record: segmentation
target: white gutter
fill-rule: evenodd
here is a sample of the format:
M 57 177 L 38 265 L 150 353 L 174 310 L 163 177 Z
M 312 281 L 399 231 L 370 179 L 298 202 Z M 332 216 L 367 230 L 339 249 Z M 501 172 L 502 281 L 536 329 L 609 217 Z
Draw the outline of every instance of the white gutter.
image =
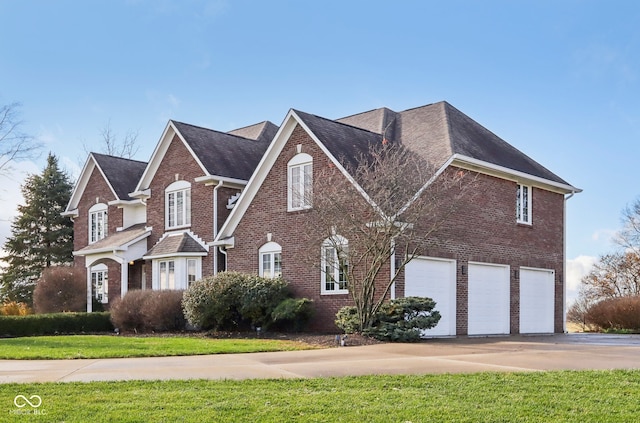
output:
M 567 293 L 567 245 L 566 241 L 567 237 L 567 231 L 566 226 L 567 220 L 566 211 L 567 207 L 566 207 L 568 200 L 574 196 L 576 192 L 574 191 L 569 194 L 564 200 L 563 221 L 563 284 L 563 296 L 562 300 L 563 314 L 563 332 L 567 334 L 567 326 L 566 319 L 567 309 L 566 305 Z
M 217 236 L 218 232 L 218 190 L 224 185 L 224 181 L 220 180 L 213 190 L 213 240 L 215 240 Z M 217 252 L 214 248 L 213 253 L 213 275 L 216 275 L 218 271 L 218 258 Z

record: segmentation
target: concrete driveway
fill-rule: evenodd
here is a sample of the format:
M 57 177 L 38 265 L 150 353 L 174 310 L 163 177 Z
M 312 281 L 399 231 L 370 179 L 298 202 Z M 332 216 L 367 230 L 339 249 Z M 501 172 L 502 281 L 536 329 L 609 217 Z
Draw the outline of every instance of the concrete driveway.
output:
M 0 361 L 0 383 L 21 382 L 53 382 L 127 380 L 196 379 L 298 378 L 378 374 L 415 374 L 534 371 L 570 369 L 640 369 L 640 335 L 569 334 L 537 337 L 520 336 L 481 338 L 434 339 L 415 344 L 385 344 L 303 351 L 178 357 L 111 359 Z

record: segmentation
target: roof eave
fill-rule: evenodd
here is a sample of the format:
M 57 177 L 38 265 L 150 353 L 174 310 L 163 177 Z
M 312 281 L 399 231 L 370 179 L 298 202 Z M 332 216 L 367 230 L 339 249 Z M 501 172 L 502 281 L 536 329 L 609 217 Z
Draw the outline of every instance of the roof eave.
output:
M 583 190 L 573 186 L 526 173 L 460 154 L 454 154 L 450 160 L 450 164 L 455 166 L 488 174 L 511 180 L 528 182 L 562 194 L 579 193 Z

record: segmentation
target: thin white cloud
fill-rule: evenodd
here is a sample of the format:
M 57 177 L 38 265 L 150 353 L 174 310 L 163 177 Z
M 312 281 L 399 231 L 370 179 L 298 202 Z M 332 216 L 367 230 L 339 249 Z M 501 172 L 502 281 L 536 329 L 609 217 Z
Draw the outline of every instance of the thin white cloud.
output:
M 573 259 L 567 260 L 567 273 L 566 277 L 567 291 L 567 305 L 571 304 L 577 297 L 582 278 L 590 272 L 594 264 L 598 261 L 598 257 L 581 255 Z
M 611 243 L 614 239 L 617 232 L 616 230 L 608 229 L 599 229 L 594 232 L 593 233 L 591 237 L 593 241 L 601 242 L 606 243 Z

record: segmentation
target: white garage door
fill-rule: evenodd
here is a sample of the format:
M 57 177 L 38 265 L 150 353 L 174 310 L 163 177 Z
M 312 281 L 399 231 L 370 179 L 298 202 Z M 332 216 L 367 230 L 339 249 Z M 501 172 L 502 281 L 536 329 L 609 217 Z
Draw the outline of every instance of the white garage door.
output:
M 468 270 L 468 335 L 508 334 L 510 330 L 510 309 L 509 266 L 478 263 L 469 263 Z
M 555 275 L 554 270 L 525 268 L 520 268 L 520 333 L 554 333 L 554 287 Z
M 456 262 L 452 260 L 419 257 L 408 263 L 405 269 L 405 296 L 416 296 L 432 298 L 436 303 L 435 309 L 441 314 L 441 318 L 436 327 L 423 332 L 423 336 L 443 336 L 456 335 Z

